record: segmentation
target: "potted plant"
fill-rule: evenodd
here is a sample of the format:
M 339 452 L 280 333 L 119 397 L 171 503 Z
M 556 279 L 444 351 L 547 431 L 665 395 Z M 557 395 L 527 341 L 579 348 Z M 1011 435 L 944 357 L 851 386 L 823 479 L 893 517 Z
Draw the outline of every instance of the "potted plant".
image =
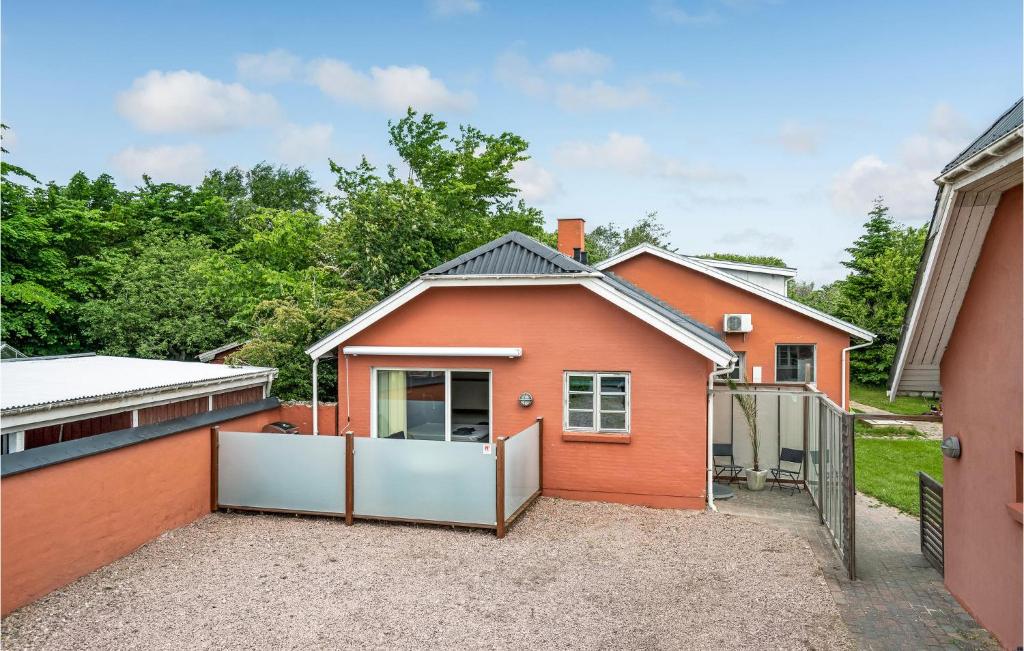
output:
M 734 394 L 734 398 L 739 404 L 748 428 L 748 434 L 751 444 L 753 461 L 752 468 L 745 468 L 747 488 L 753 491 L 760 491 L 764 488 L 768 471 L 760 469 L 759 460 L 759 438 L 756 396 L 748 394 Z M 734 381 L 729 379 L 728 384 L 731 390 L 735 391 L 739 389 Z

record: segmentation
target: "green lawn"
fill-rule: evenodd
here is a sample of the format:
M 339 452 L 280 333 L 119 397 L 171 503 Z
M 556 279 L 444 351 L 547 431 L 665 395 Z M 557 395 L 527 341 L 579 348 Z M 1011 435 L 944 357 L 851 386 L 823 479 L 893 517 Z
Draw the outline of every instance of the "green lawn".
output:
M 917 470 L 924 471 L 941 484 L 943 480 L 940 440 L 897 439 L 870 439 L 858 437 L 855 441 L 856 483 L 858 490 L 902 511 L 917 516 L 919 512 L 919 502 Z
M 929 412 L 931 405 L 938 403 L 937 399 L 909 396 L 897 396 L 895 401 L 889 402 L 885 388 L 862 385 L 853 383 L 850 390 L 850 400 L 897 414 L 919 415 Z
M 925 435 L 912 427 L 893 425 L 871 425 L 860 419 L 855 420 L 855 433 L 859 436 L 888 437 L 920 438 Z

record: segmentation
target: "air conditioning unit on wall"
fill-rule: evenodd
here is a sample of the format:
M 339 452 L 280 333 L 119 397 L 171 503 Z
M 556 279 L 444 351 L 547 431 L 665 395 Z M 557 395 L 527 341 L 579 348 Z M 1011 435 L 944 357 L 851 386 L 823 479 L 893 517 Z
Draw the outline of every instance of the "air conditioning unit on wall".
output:
M 744 333 L 752 331 L 752 319 L 750 314 L 725 314 L 723 328 L 724 332 L 731 333 Z

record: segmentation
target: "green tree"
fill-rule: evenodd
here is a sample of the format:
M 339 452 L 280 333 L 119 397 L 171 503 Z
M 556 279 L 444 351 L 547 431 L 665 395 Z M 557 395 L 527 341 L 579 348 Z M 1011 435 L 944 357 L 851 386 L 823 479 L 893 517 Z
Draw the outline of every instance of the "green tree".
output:
M 855 351 L 851 359 L 851 374 L 854 381 L 871 385 L 881 385 L 886 381 L 896 350 L 907 305 L 911 297 L 914 279 L 926 236 L 927 228 L 904 226 L 895 222 L 889 214 L 889 210 L 880 198 L 875 201 L 864 228 L 864 233 L 846 250 L 850 258 L 842 263 L 851 271 L 839 284 L 835 314 L 876 334 L 877 338 L 873 346 Z
M 311 360 L 304 352 L 305 348 L 325 334 L 339 328 L 376 301 L 376 295 L 359 290 L 344 290 L 331 293 L 316 300 L 283 299 L 264 301 L 255 310 L 252 337 L 242 348 L 229 356 L 228 363 L 242 363 L 258 366 L 271 366 L 280 369 L 275 384 L 275 394 L 284 399 L 308 401 L 312 396 Z M 334 364 L 321 364 L 318 369 L 319 400 L 333 402 L 337 400 L 337 373 Z
M 340 195 L 328 202 L 333 218 L 328 225 L 328 238 L 337 248 L 334 263 L 345 276 L 369 289 L 391 292 L 427 269 L 514 229 L 545 240 L 542 213 L 519 200 L 511 171 L 514 164 L 527 159 L 527 142 L 513 134 L 488 135 L 473 127 L 461 126 L 457 136 L 448 136 L 446 123 L 426 114 L 420 116 L 410 109 L 402 119 L 389 125 L 390 140 L 409 172 L 403 179 L 392 166 L 382 173 L 364 159 L 355 168 L 346 168 L 331 162 Z
M 185 360 L 240 336 L 241 332 L 230 327 L 229 323 L 237 306 L 232 297 L 211 286 L 208 275 L 203 271 L 203 261 L 225 255 L 214 250 L 205 238 L 197 236 L 167 240 L 155 234 L 142 241 L 129 252 L 113 250 L 104 256 L 105 262 L 117 270 L 102 297 L 81 305 L 81 328 L 86 339 L 101 353 L 149 358 Z
M 645 243 L 664 248 L 672 251 L 676 250 L 668 247 L 668 243 L 671 233 L 658 219 L 657 212 L 652 211 L 635 221 L 633 225 L 620 229 L 614 222 L 594 228 L 591 232 L 586 235 L 586 246 L 590 263 L 599 262 L 627 250 Z

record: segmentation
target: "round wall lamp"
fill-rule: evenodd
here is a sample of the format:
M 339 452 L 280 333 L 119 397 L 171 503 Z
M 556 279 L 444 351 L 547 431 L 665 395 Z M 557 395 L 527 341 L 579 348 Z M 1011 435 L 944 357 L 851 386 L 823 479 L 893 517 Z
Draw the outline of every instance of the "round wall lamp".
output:
M 951 436 L 942 441 L 940 448 L 944 456 L 954 459 L 960 458 L 961 454 L 961 446 L 959 438 L 956 436 Z
M 525 391 L 521 393 L 518 399 L 520 405 L 524 408 L 529 408 L 533 403 L 534 399 L 531 393 Z

